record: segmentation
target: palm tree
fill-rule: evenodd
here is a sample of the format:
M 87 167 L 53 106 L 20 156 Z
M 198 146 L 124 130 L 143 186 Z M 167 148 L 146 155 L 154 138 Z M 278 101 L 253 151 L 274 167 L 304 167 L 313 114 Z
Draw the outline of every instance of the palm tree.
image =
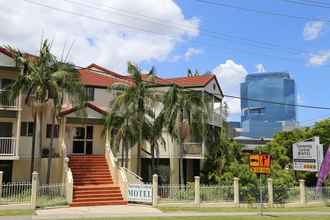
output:
M 81 100 L 82 88 L 80 84 L 79 75 L 77 71 L 72 67 L 74 66 L 63 62 L 59 62 L 56 58 L 50 51 L 51 45 L 47 40 L 43 40 L 38 57 L 28 58 L 20 51 L 10 47 L 6 47 L 15 55 L 16 64 L 22 68 L 22 72 L 10 88 L 11 99 L 15 99 L 19 96 L 20 92 L 27 96 L 25 98 L 25 103 L 31 105 L 34 110 L 33 112 L 34 124 L 34 133 L 32 142 L 31 163 L 31 174 L 34 170 L 35 148 L 35 142 L 37 136 L 41 137 L 41 133 L 36 134 L 36 123 L 39 122 L 40 129 L 42 124 L 42 115 L 45 108 L 49 103 L 52 107 L 52 114 L 51 137 L 48 154 L 47 184 L 50 180 L 51 163 L 53 151 L 53 147 L 55 128 L 55 121 L 64 101 L 65 97 L 69 97 L 72 101 L 76 96 L 75 100 Z
M 204 136 L 206 119 L 208 110 L 201 92 L 199 91 L 186 90 L 182 88 L 180 88 L 176 85 L 172 85 L 168 92 L 164 96 L 164 103 L 163 113 L 166 120 L 165 123 L 169 134 L 177 141 L 180 146 L 180 183 L 183 184 L 184 183 L 183 176 L 183 144 L 185 139 L 190 135 L 200 139 Z
M 142 74 L 138 67 L 131 63 L 128 63 L 128 72 L 131 79 L 133 83 L 133 85 L 126 88 L 122 87 L 118 89 L 119 93 L 111 104 L 111 111 L 110 115 L 121 115 L 120 112 L 123 112 L 125 108 L 129 108 L 129 117 L 125 121 L 129 124 L 134 124 L 136 129 L 133 135 L 136 141 L 137 145 L 137 174 L 140 175 L 141 167 L 141 152 L 143 145 L 147 142 L 146 133 L 144 129 L 149 122 L 152 114 L 151 102 L 152 104 L 155 96 L 152 91 L 148 89 L 149 82 L 142 79 Z M 152 75 L 153 70 L 152 68 L 149 74 Z M 124 117 L 124 115 L 121 116 Z

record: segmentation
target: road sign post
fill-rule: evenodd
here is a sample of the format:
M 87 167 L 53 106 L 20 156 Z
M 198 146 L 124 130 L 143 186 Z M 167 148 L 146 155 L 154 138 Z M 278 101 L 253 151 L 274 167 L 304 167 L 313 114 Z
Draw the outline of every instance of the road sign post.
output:
M 269 173 L 270 175 L 271 160 L 271 156 L 268 154 L 262 154 L 260 151 L 259 154 L 251 154 L 249 160 L 250 158 L 250 170 L 255 173 L 259 175 L 259 182 L 260 210 L 260 215 L 263 215 L 263 204 L 262 185 L 262 174 L 268 175 Z

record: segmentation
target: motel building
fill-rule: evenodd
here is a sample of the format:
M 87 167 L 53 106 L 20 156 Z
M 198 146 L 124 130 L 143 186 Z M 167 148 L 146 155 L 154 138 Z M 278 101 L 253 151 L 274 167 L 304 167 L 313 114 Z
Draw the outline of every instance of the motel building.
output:
M 116 94 L 108 90 L 109 87 L 118 84 L 132 86 L 132 82 L 128 76 L 117 73 L 95 64 L 91 64 L 85 68 L 79 70 L 81 83 L 85 86 L 88 97 L 88 101 L 83 108 L 79 108 L 73 103 L 66 102 L 63 106 L 59 118 L 56 123 L 51 175 L 51 183 L 61 183 L 67 181 L 68 177 L 72 175 L 73 181 L 73 193 L 72 206 L 97 205 L 127 204 L 123 197 L 122 176 L 116 174 L 125 170 L 127 175 L 139 177 L 145 182 L 151 182 L 152 178 L 151 165 L 150 146 L 144 146 L 141 155 L 141 174 L 137 174 L 137 146 L 131 147 L 128 156 L 128 165 L 127 169 L 121 169 L 121 149 L 116 153 L 110 143 L 108 132 L 104 126 L 104 118 L 111 108 L 110 104 Z M 37 124 L 34 132 L 33 113 L 35 110 L 25 103 L 25 94 L 21 94 L 15 101 L 10 101 L 6 95 L 0 95 L 0 170 L 4 172 L 3 182 L 12 182 L 30 181 L 31 171 L 32 139 L 33 133 L 36 132 L 34 170 L 38 172 L 40 183 L 46 183 L 48 149 L 50 144 L 51 122 L 51 111 L 46 110 L 52 108 L 50 104 L 43 106 L 42 115 L 37 117 L 37 121 L 41 121 L 41 127 Z M 164 138 L 166 142 L 166 147 L 160 147 L 158 155 L 160 164 L 159 175 L 161 184 L 180 184 L 180 158 L 183 158 L 183 175 L 184 183 L 193 181 L 195 176 L 199 176 L 210 145 L 204 138 L 199 140 L 188 135 L 183 144 L 183 149 L 164 131 Z M 156 77 L 153 88 L 158 92 L 165 92 L 174 84 L 184 88 L 200 91 L 204 97 L 208 97 L 208 130 L 216 136 L 222 127 L 222 119 L 221 112 L 223 95 L 217 78 L 212 74 L 196 76 L 188 76 L 173 78 L 166 78 Z M 15 81 L 20 71 L 16 66 L 13 57 L 4 49 L 0 47 L 0 93 L 3 94 L 11 83 Z M 88 196 L 83 194 L 89 192 Z M 213 141 L 217 141 L 215 137 Z

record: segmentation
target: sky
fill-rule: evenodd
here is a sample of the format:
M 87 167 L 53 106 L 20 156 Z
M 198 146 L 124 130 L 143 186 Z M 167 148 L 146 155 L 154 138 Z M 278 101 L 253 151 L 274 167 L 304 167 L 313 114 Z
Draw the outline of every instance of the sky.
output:
M 217 75 L 221 87 L 224 93 L 230 95 L 240 95 L 239 87 L 247 74 L 268 71 L 287 71 L 296 82 L 298 104 L 330 107 L 330 85 L 330 12 L 330 3 L 324 3 L 323 7 L 314 7 L 310 5 L 301 5 L 283 0 L 177 0 L 84 0 L 0 0 L 0 44 L 14 46 L 28 52 L 37 53 L 41 39 L 49 38 L 52 42 L 52 51 L 60 58 L 65 59 L 80 66 L 86 66 L 91 63 L 96 63 L 122 73 L 126 73 L 127 61 L 131 61 L 139 65 L 144 71 L 154 66 L 161 77 L 185 76 L 188 68 L 201 72 L 210 71 Z M 330 111 L 298 108 L 298 121 L 303 125 L 311 125 L 316 121 L 330 116 Z M 239 120 L 240 112 L 240 101 L 226 98 L 230 113 L 229 120 Z M 271 16 L 260 11 L 268 11 L 273 13 Z M 240 10 L 236 7 L 247 8 L 252 10 Z M 274 13 L 285 14 L 285 16 L 275 16 Z

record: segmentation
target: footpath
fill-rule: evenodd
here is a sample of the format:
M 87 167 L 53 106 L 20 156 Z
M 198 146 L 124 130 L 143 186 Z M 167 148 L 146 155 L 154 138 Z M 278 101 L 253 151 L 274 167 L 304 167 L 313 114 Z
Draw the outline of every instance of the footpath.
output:
M 186 211 L 167 212 L 163 212 L 158 209 L 149 206 L 137 205 L 125 205 L 121 206 L 108 206 L 86 207 L 76 207 L 70 208 L 66 207 L 53 209 L 45 209 L 36 211 L 36 215 L 32 216 L 22 216 L 4 217 L 0 217 L 0 220 L 26 220 L 30 219 L 37 220 L 50 219 L 48 220 L 59 219 L 73 219 L 96 218 L 126 218 L 131 219 L 135 217 L 191 217 L 214 216 L 255 216 L 259 215 L 259 212 L 208 212 Z M 264 212 L 264 215 L 273 216 L 329 216 L 330 220 L 330 210 L 328 211 L 299 211 L 277 212 Z

